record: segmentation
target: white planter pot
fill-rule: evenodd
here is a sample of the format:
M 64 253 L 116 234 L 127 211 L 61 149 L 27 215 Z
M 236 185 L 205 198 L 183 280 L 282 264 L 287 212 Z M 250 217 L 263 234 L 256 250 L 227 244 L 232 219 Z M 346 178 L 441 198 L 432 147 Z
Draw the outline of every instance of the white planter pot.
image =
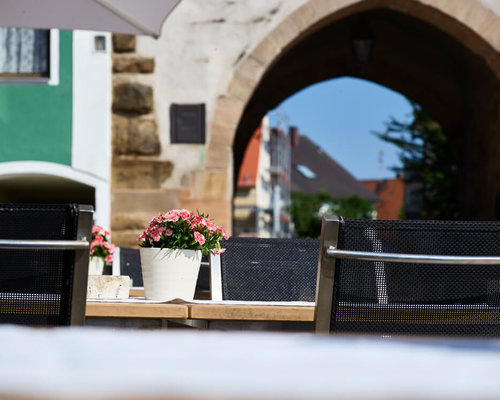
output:
M 104 261 L 101 257 L 90 257 L 89 264 L 89 275 L 103 275 Z
M 201 251 L 189 250 L 178 250 L 154 248 L 140 248 L 140 252 L 144 289 L 146 299 L 164 301 L 172 300 L 177 298 L 189 301 L 193 300 L 202 257 Z

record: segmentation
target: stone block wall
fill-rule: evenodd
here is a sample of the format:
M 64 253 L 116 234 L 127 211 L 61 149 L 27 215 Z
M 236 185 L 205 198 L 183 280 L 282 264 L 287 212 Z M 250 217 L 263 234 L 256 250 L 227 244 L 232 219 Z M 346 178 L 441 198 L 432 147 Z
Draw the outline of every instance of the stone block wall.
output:
M 178 192 L 162 189 L 162 185 L 171 175 L 173 168 L 173 162 L 162 160 L 158 157 L 162 151 L 154 109 L 153 86 L 138 82 L 137 76 L 143 74 L 153 74 L 155 67 L 155 58 L 140 57 L 136 53 L 136 38 L 132 35 L 114 34 L 113 39 L 113 101 L 112 106 L 113 116 L 112 125 L 111 226 L 114 241 L 118 246 L 133 247 L 137 245 L 136 239 L 153 216 L 164 210 L 178 206 Z
M 168 129 L 164 127 L 161 134 L 154 99 L 153 75 L 155 71 L 155 57 L 138 56 L 136 49 L 136 37 L 131 35 L 114 34 L 113 40 L 112 166 L 111 179 L 111 228 L 115 245 L 126 247 L 137 247 L 136 238 L 145 228 L 153 216 L 173 208 L 184 208 L 203 213 L 230 231 L 232 214 L 230 181 L 231 149 L 226 140 L 222 145 L 216 144 L 198 145 L 170 145 L 167 150 L 162 143 L 168 143 Z M 198 151 L 204 162 L 201 169 L 197 163 L 198 168 L 187 172 L 181 168 L 187 159 L 192 158 Z

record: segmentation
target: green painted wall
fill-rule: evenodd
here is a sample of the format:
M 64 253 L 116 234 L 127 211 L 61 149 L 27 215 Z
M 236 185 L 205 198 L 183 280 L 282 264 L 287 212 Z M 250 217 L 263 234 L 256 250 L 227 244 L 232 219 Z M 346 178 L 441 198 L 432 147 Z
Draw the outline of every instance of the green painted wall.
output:
M 51 86 L 44 84 L 0 84 L 0 162 L 28 160 L 52 162 L 71 166 L 72 109 L 72 31 L 60 31 L 60 46 L 59 85 Z

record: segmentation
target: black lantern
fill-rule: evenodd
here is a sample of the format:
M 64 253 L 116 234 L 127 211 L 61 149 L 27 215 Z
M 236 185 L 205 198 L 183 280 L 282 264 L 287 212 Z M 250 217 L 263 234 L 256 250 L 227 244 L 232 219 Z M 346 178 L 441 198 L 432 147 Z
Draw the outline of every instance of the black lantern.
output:
M 365 17 L 361 16 L 357 21 L 355 30 L 352 36 L 352 42 L 354 58 L 357 64 L 365 64 L 369 62 L 374 45 L 375 40 L 375 36 L 373 32 L 367 22 Z

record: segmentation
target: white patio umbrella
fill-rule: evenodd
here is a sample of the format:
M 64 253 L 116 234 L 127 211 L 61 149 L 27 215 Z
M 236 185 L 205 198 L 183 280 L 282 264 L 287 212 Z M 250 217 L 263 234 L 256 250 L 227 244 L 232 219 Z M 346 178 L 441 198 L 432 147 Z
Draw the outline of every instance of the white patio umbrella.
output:
M 174 8 L 181 0 L 0 0 L 0 27 L 10 27 L 48 29 L 55 28 L 65 30 L 79 29 L 143 35 L 158 37 L 165 19 Z

